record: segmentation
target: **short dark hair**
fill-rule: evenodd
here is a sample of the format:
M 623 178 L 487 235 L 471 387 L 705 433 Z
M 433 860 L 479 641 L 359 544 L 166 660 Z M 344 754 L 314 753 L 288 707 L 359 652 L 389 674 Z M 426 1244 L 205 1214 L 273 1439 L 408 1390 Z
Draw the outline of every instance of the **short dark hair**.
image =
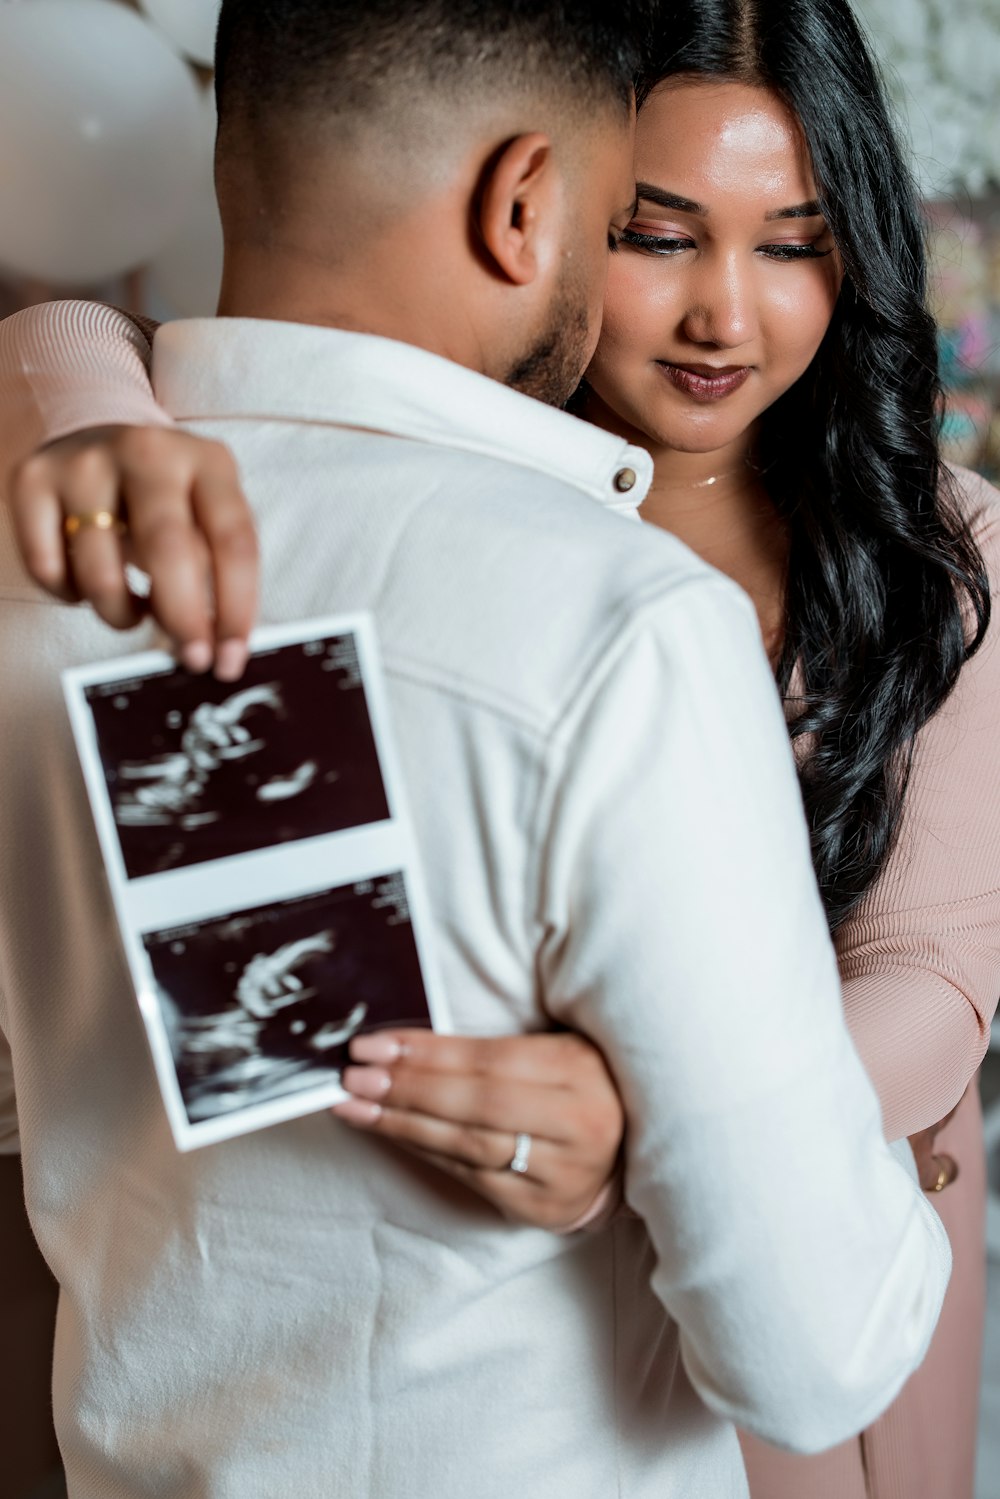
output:
M 637 8 L 628 0 L 223 0 L 217 37 L 216 84 L 221 121 L 233 114 L 265 121 L 275 112 L 312 112 L 356 122 L 382 115 L 405 126 L 407 103 L 418 89 L 445 98 L 474 98 L 492 86 L 512 96 L 522 92 L 576 96 L 583 107 L 617 102 L 624 111 L 632 108 L 633 80 L 639 63 Z

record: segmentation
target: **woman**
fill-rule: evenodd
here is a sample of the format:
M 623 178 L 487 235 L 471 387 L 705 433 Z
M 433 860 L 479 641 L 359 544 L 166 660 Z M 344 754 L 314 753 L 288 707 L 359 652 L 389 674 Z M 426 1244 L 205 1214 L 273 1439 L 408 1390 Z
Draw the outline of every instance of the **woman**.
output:
M 935 441 L 938 395 L 933 323 L 926 311 L 920 220 L 869 56 L 845 0 L 680 0 L 666 9 L 642 86 L 637 152 L 640 207 L 611 260 L 603 339 L 578 400 L 579 414 L 651 448 L 658 474 L 642 515 L 676 533 L 747 589 L 757 606 L 797 750 L 817 872 L 836 938 L 852 1034 L 881 1095 L 887 1135 L 912 1137 L 952 1238 L 956 1269 L 933 1352 L 892 1410 L 860 1439 L 818 1459 L 796 1459 L 746 1443 L 753 1499 L 963 1499 L 971 1495 L 982 1298 L 983 1149 L 974 1079 L 1000 987 L 1000 796 L 985 782 L 1000 720 L 1000 677 L 983 555 L 1000 574 L 1000 498 L 970 475 L 954 477 L 941 467 Z M 485 1042 L 414 1034 L 356 1040 L 344 1119 L 410 1143 L 518 1218 L 560 1227 L 597 1227 L 618 1211 L 611 1169 L 621 1138 L 621 1111 L 599 1057 L 578 1038 L 553 1036 Z M 19 471 L 13 495 L 25 551 L 51 587 L 78 586 L 115 622 L 127 622 L 116 537 L 85 528 L 75 537 L 72 573 L 39 542 L 46 516 L 108 507 L 123 490 L 140 561 L 152 571 L 165 624 L 183 589 L 153 534 L 180 499 L 214 541 L 234 513 L 233 476 L 215 447 L 169 432 L 153 443 L 118 432 L 102 444 L 70 442 Z M 26 314 L 4 327 L 0 380 L 9 396 L 6 421 L 37 439 L 110 422 L 164 424 L 144 381 L 145 335 L 121 315 L 66 306 Z M 511 1173 L 511 1120 L 533 1136 L 527 1174 Z M 80 359 L 89 336 L 94 388 L 86 397 Z M 224 675 L 239 669 L 239 639 L 230 639 Z M 209 483 L 220 499 L 206 509 L 199 489 Z M 234 620 L 240 609 L 225 592 L 221 609 Z

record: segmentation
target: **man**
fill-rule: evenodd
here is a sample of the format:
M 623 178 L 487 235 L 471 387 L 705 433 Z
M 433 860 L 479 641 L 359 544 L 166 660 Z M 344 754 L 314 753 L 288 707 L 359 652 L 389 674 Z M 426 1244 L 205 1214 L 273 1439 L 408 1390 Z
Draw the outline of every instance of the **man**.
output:
M 0 586 L 0 686 L 10 727 L 0 748 L 2 1028 L 10 1045 L 31 1222 L 63 1289 L 54 1396 L 72 1496 L 342 1496 L 346 1499 L 730 1498 L 746 1491 L 731 1421 L 806 1451 L 844 1439 L 886 1405 L 923 1355 L 943 1294 L 949 1254 L 939 1221 L 882 1140 L 877 1104 L 843 1027 L 836 970 L 812 873 L 785 730 L 748 601 L 679 545 L 610 514 L 645 494 L 649 457 L 526 397 L 559 403 L 572 391 L 596 340 L 608 242 L 632 211 L 630 49 L 619 5 L 401 0 L 225 0 L 220 23 L 218 183 L 227 243 L 220 321 L 173 325 L 157 336 L 153 381 L 171 415 L 235 448 L 261 533 L 264 613 L 270 620 L 362 608 L 375 612 L 448 990 L 460 1030 L 494 1033 L 564 1023 L 595 1037 L 613 1066 L 629 1112 L 628 1193 L 640 1217 L 585 1237 L 514 1228 L 433 1170 L 318 1116 L 181 1158 L 172 1149 L 132 1005 L 57 690 L 56 666 L 120 649 L 96 623 L 39 605 L 4 547 Z

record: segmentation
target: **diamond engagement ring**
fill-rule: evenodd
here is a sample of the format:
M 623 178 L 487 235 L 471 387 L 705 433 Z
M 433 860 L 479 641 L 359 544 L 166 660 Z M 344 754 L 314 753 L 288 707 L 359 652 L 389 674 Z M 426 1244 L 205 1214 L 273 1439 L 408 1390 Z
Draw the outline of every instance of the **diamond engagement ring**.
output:
M 514 1154 L 508 1165 L 508 1169 L 517 1174 L 526 1174 L 529 1167 L 529 1161 L 532 1144 L 532 1136 L 527 1133 L 517 1133 L 515 1139 L 515 1149 Z

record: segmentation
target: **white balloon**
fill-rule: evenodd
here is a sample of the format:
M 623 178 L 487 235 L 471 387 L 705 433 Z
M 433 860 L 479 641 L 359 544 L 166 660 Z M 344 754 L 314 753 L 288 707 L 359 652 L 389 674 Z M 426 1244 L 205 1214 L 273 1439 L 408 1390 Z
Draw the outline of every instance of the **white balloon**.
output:
M 0 261 L 8 271 L 67 286 L 91 286 L 142 264 L 158 251 L 188 213 L 198 174 L 201 122 L 198 90 L 190 71 L 158 34 L 133 11 L 109 0 L 0 0 L 0 252 Z
M 213 63 L 215 35 L 221 0 L 140 0 L 142 7 L 178 49 L 197 63 L 208 66 Z
M 154 301 L 163 301 L 163 315 L 168 318 L 209 316 L 215 313 L 221 281 L 223 256 L 223 237 L 213 178 L 214 145 L 217 125 L 213 91 L 205 91 L 202 110 L 203 128 L 202 157 L 193 208 L 178 234 L 167 244 L 150 265 L 150 290 Z

